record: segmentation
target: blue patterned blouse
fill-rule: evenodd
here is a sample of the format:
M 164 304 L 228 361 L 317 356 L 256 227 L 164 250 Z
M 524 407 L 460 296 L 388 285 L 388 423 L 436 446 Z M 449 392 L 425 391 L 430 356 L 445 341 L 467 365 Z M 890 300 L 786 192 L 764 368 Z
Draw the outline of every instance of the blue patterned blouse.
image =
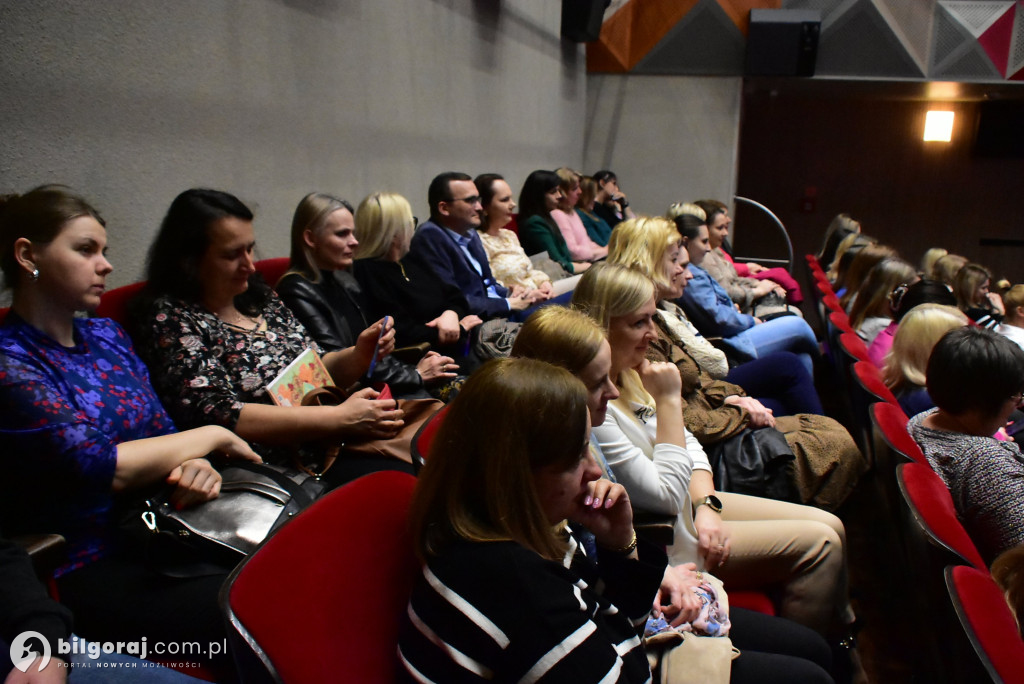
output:
M 108 319 L 75 319 L 75 346 L 67 349 L 11 312 L 0 330 L 0 480 L 0 514 L 6 534 L 37 532 L 62 534 L 68 541 L 69 561 L 56 572 L 61 575 L 108 554 L 115 532 L 113 485 L 118 443 L 175 432 L 175 426 L 160 403 L 150 383 L 147 368 L 134 352 L 129 338 L 119 325 Z

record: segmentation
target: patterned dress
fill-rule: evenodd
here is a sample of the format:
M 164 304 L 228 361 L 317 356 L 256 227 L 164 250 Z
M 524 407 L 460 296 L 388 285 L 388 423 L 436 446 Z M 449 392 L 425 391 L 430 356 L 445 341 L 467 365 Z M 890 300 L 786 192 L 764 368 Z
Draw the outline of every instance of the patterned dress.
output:
M 265 388 L 284 368 L 310 346 L 322 355 L 322 349 L 308 335 L 305 329 L 275 294 L 271 293 L 261 314 L 266 324 L 266 330 L 246 331 L 227 325 L 201 305 L 165 297 L 156 299 L 140 326 L 139 350 L 153 373 L 154 385 L 167 410 L 183 430 L 213 423 L 233 431 L 245 403 L 271 403 Z M 253 443 L 253 448 L 269 461 L 280 462 L 288 457 L 287 451 Z
M 493 275 L 504 286 L 510 288 L 517 285 L 527 288 L 536 288 L 551 280 L 547 274 L 534 268 L 530 259 L 526 254 L 517 237 L 511 230 L 501 228 L 496 236 L 480 231 L 480 237 L 487 255 Z
M 176 429 L 150 385 L 147 368 L 135 354 L 128 336 L 119 325 L 108 319 L 74 320 L 75 346 L 67 349 L 11 312 L 0 330 L 0 439 L 4 444 L 0 457 L 0 510 L 6 534 L 41 532 L 62 534 L 67 540 L 69 561 L 56 571 L 58 576 L 107 555 L 114 541 L 115 526 L 112 487 L 119 443 L 171 433 Z

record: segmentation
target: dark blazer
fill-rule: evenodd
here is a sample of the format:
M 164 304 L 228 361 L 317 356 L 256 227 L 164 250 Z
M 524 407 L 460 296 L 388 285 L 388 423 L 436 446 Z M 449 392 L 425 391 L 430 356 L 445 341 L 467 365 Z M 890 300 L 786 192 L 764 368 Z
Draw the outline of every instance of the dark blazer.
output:
M 465 297 L 471 312 L 485 319 L 508 316 L 510 310 L 505 299 L 511 292 L 500 284 L 494 279 L 481 239 L 474 229 L 467 234 L 470 239 L 469 251 L 480 264 L 482 275 L 476 271 L 454 239 L 440 226 L 432 221 L 426 221 L 417 229 L 411 242 L 410 251 L 406 258 L 415 260 L 430 267 L 442 280 L 458 288 Z M 492 282 L 501 298 L 492 298 L 487 296 L 487 285 Z
M 353 346 L 360 332 L 370 325 L 367 315 L 368 308 L 357 280 L 347 271 L 321 271 L 321 280 L 317 284 L 296 273 L 289 273 L 278 283 L 277 290 L 279 296 L 305 327 L 310 335 L 328 352 Z M 394 393 L 405 395 L 423 387 L 422 378 L 413 366 L 389 356 L 378 362 L 370 382 L 386 382 Z M 343 314 L 347 310 L 357 315 L 361 328 L 353 330 L 349 319 Z

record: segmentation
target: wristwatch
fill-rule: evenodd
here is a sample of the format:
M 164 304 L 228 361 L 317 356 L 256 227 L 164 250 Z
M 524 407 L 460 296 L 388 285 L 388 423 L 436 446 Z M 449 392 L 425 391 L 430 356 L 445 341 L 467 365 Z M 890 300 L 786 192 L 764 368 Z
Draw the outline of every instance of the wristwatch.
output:
M 708 495 L 702 500 L 696 503 L 694 507 L 694 511 L 702 505 L 706 505 L 713 511 L 720 514 L 722 511 L 723 506 L 721 501 L 716 495 Z

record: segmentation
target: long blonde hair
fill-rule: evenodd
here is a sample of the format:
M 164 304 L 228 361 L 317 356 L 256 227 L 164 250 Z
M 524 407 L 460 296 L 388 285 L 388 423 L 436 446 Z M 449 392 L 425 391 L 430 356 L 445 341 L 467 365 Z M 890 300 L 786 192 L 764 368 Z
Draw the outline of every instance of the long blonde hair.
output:
M 654 282 L 658 288 L 666 290 L 670 288 L 670 277 L 664 266 L 664 257 L 671 246 L 680 243 L 681 236 L 672 220 L 660 217 L 637 217 L 620 222 L 610 236 L 607 262 L 637 270 Z
M 291 245 L 289 269 L 286 274 L 296 273 L 313 282 L 320 282 L 321 275 L 313 249 L 305 242 L 305 234 L 307 230 L 317 235 L 323 231 L 328 217 L 336 211 L 343 209 L 355 214 L 353 208 L 346 200 L 327 194 L 314 192 L 307 195 L 297 205 L 293 218 L 290 237 Z
M 548 362 L 578 374 L 597 356 L 606 338 L 605 332 L 596 321 L 580 311 L 558 306 L 547 306 L 533 313 L 520 328 L 511 351 L 511 357 L 532 358 Z
M 903 317 L 896 332 L 891 350 L 885 359 L 883 374 L 885 383 L 895 394 L 915 386 L 924 387 L 926 383 L 926 375 L 928 360 L 936 343 L 949 331 L 967 325 L 969 318 L 955 307 L 945 305 L 926 303 L 915 307 Z
M 396 236 L 406 243 L 410 240 L 415 228 L 410 204 L 404 197 L 396 193 L 386 192 L 378 192 L 365 197 L 355 212 L 355 234 L 359 243 L 355 255 L 356 259 L 371 258 L 383 258 L 389 253 Z
M 607 331 L 612 318 L 628 315 L 642 307 L 654 298 L 656 289 L 654 283 L 640 272 L 620 265 L 606 262 L 597 264 L 586 271 L 575 288 L 572 299 L 572 307 L 586 313 Z M 636 372 L 626 368 L 614 381 L 620 390 L 619 406 L 626 408 L 630 401 L 653 406 L 655 401 L 644 389 Z

